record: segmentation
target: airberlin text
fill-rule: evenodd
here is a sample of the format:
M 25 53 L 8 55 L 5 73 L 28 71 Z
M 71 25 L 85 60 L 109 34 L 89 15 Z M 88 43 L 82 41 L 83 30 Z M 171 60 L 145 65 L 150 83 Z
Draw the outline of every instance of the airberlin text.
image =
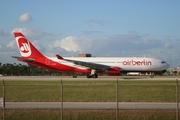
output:
M 133 60 L 127 60 L 122 62 L 123 65 L 128 66 L 130 65 L 135 66 L 151 66 L 152 64 L 152 62 L 148 60 L 145 60 L 145 59 L 141 61 L 135 60 L 131 59 Z

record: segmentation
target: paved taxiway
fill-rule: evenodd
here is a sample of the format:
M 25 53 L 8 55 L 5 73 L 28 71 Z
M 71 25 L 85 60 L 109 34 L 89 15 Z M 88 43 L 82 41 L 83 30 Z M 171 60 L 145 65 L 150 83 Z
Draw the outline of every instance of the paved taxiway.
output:
M 61 102 L 6 102 L 5 107 L 6 105 L 6 109 L 60 109 L 61 107 Z M 118 103 L 119 109 L 176 109 L 177 104 L 175 103 L 165 103 L 147 102 L 120 102 Z M 117 103 L 115 102 L 63 102 L 63 109 L 116 109 Z
M 151 78 L 148 76 L 143 77 L 139 76 L 129 76 L 121 77 L 123 76 L 119 77 L 120 76 L 116 77 L 107 77 L 103 76 L 95 79 L 91 78 L 89 79 L 85 77 L 87 76 L 75 78 L 70 77 L 54 76 L 2 76 L 4 77 L 0 77 L 0 80 L 11 81 L 61 81 L 61 79 L 64 81 L 73 81 L 71 80 L 78 81 L 91 81 L 93 80 L 98 81 L 102 81 L 117 80 L 117 79 L 120 80 L 124 80 L 126 81 L 131 80 L 129 81 L 138 80 L 164 80 L 162 81 L 167 80 L 173 80 L 180 79 L 179 75 L 178 77 L 166 77 L 158 78 L 160 77 Z

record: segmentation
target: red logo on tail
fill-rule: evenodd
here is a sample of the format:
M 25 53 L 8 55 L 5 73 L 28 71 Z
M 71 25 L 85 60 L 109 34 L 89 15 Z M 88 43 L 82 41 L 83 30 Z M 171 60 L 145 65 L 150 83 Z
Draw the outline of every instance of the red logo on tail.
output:
M 18 45 L 20 52 L 23 58 L 24 57 L 29 57 L 31 55 L 31 51 L 30 44 L 24 37 L 17 37 L 16 40 L 18 41 Z
M 22 45 L 20 45 L 20 51 L 24 53 L 25 53 L 29 52 L 29 47 L 27 43 L 22 43 Z

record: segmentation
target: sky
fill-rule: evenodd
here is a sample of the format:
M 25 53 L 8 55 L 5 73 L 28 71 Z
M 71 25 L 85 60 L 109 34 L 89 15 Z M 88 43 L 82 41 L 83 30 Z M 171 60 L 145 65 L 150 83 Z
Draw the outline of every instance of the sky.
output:
M 173 67 L 180 66 L 180 1 L 178 0 L 100 0 L 54 0 L 48 1 L 40 0 L 36 1 L 24 0 L 13 1 L 7 0 L 1 0 L 0 9 L 0 62 L 4 64 L 7 63 L 22 63 L 11 57 L 12 56 L 20 56 L 15 39 L 13 35 L 14 31 L 22 32 L 38 49 L 41 52 L 47 56 L 55 57 L 56 53 L 62 56 L 76 56 L 80 53 L 89 53 L 93 56 L 120 57 L 152 57 L 164 60 Z

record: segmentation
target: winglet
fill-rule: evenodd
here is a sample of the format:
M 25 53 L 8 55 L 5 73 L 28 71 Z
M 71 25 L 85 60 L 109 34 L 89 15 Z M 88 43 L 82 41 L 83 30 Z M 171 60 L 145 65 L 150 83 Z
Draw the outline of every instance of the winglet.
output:
M 63 60 L 64 58 L 57 54 L 56 57 L 59 59 Z

